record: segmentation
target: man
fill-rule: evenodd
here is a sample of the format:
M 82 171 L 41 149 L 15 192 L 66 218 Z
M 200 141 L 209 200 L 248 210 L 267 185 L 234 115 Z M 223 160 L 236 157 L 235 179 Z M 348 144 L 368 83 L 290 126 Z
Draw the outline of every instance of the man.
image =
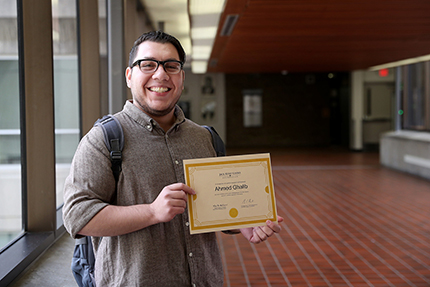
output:
M 125 73 L 127 85 L 131 90 L 133 100 L 126 102 L 123 110 L 116 115 L 122 126 L 125 138 L 123 154 L 122 171 L 116 186 L 108 151 L 103 140 L 101 128 L 95 127 L 81 140 L 72 163 L 71 171 L 65 184 L 63 215 L 65 227 L 74 238 L 86 235 L 92 236 L 96 255 L 95 278 L 98 286 L 222 286 L 224 277 L 215 233 L 190 235 L 186 210 L 187 194 L 197 194 L 194 190 L 184 184 L 183 159 L 215 156 L 210 134 L 207 130 L 185 118 L 177 104 L 184 86 L 185 73 L 182 68 L 185 61 L 185 52 L 176 38 L 161 32 L 151 32 L 142 35 L 135 43 L 130 53 L 129 66 Z M 250 228 L 239 230 L 250 242 L 259 243 L 280 230 L 280 226 L 269 221 L 265 227 Z

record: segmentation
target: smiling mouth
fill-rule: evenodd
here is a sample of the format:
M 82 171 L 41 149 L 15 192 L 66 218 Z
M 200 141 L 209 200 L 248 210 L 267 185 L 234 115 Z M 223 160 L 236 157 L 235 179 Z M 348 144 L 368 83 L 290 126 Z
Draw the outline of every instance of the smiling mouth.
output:
M 151 91 L 153 92 L 162 93 L 172 90 L 170 88 L 162 87 L 151 87 L 147 89 Z

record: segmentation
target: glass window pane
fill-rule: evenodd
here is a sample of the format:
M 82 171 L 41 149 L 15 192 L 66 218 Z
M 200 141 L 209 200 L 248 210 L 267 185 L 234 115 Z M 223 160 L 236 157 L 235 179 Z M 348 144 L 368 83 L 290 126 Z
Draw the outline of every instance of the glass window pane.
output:
M 425 130 L 425 121 L 426 115 L 425 104 L 426 94 L 425 96 L 426 88 L 425 89 L 426 83 L 425 63 L 416 63 L 404 67 L 404 74 L 405 72 L 404 83 L 404 129 L 421 130 Z
M 78 71 L 78 57 L 76 0 L 52 0 L 54 63 L 54 91 L 55 113 L 55 123 L 56 167 L 56 187 L 57 207 L 61 206 L 63 202 L 63 190 L 64 182 L 70 170 L 70 164 L 80 138 L 79 123 L 79 94 Z
M 0 118 L 0 249 L 21 233 L 23 225 L 22 220 L 21 178 L 20 125 L 19 90 L 19 78 L 17 24 L 17 16 L 16 1 L 12 1 L 0 0 L 0 49 Z
M 107 42 L 107 26 L 106 9 L 107 9 L 105 0 L 99 0 L 98 3 L 99 25 L 99 42 L 100 64 L 100 89 L 101 95 L 108 95 L 108 66 L 107 49 L 108 51 Z M 101 97 L 101 114 L 103 115 L 108 113 L 108 97 Z

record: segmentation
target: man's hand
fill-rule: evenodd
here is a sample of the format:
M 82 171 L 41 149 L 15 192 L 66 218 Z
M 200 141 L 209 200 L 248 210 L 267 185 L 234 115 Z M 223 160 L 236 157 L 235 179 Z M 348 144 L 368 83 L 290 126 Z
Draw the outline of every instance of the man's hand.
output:
M 279 233 L 281 229 L 280 225 L 268 220 L 265 226 L 262 226 L 247 228 L 240 229 L 240 230 L 242 234 L 249 242 L 257 244 L 263 241 L 268 240 L 266 239 L 270 237 L 275 233 Z M 278 216 L 278 223 L 282 223 L 284 219 L 282 217 Z
M 151 209 L 153 214 L 158 222 L 168 222 L 172 220 L 176 215 L 181 214 L 185 211 L 186 206 L 187 202 L 187 194 L 195 195 L 195 191 L 188 186 L 182 183 L 177 183 L 166 186 L 163 189 L 153 203 L 150 204 Z
M 187 194 L 195 194 L 194 190 L 182 183 L 176 183 L 165 187 L 152 204 L 142 204 L 126 206 L 107 205 L 88 222 L 88 224 L 81 229 L 77 234 L 101 237 L 108 236 L 116 236 L 130 233 L 161 222 L 167 222 L 173 219 L 176 215 L 184 212 L 186 207 L 187 199 Z

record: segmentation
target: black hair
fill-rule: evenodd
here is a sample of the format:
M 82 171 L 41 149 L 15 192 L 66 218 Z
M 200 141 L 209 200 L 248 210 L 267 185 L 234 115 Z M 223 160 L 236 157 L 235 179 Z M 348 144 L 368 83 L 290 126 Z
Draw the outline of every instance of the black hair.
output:
M 179 58 L 182 63 L 185 63 L 186 55 L 184 50 L 178 39 L 171 35 L 161 31 L 151 31 L 141 35 L 134 43 L 129 55 L 129 61 L 128 65 L 131 67 L 136 56 L 137 51 L 140 44 L 146 41 L 150 41 L 163 44 L 167 43 L 171 43 L 176 49 L 179 55 Z

